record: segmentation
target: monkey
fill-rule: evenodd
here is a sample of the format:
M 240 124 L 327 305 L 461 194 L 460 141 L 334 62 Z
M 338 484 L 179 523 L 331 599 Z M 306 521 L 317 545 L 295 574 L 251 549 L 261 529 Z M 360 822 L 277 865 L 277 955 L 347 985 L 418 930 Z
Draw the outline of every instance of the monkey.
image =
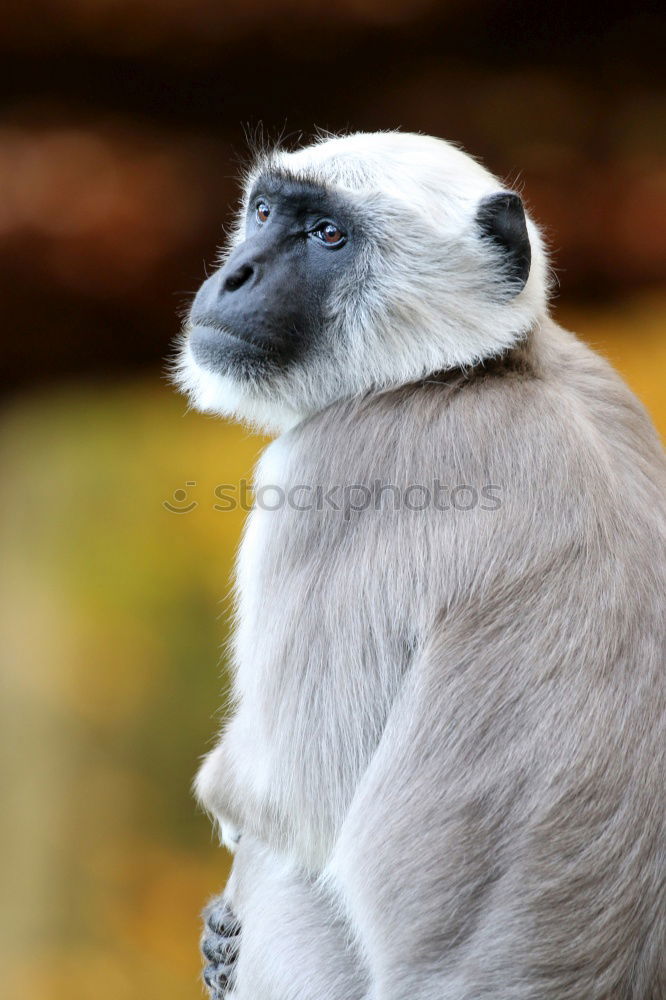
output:
M 196 793 L 235 855 L 228 885 L 205 912 L 204 977 L 213 1000 L 664 1000 L 666 993 L 665 839 L 664 835 L 666 462 L 656 433 L 643 407 L 606 360 L 556 324 L 550 313 L 551 273 L 543 238 L 520 198 L 462 149 L 439 138 L 394 131 L 320 136 L 301 148 L 264 150 L 244 177 L 242 205 L 220 264 L 194 297 L 179 348 L 176 379 L 195 407 L 264 430 L 273 437 L 255 468 L 255 491 L 274 490 L 282 502 L 255 504 L 247 519 L 236 568 L 236 618 L 231 643 L 232 707 L 195 780 Z

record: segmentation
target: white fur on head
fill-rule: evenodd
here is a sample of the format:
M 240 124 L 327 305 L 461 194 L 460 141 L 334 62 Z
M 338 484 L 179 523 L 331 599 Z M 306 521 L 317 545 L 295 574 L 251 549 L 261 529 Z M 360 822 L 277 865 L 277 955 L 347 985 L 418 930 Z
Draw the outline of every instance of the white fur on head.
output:
M 177 369 L 177 381 L 198 409 L 236 418 L 274 432 L 282 431 L 340 398 L 406 384 L 442 370 L 469 367 L 504 351 L 520 339 L 547 314 L 547 260 L 538 228 L 527 218 L 531 251 L 531 269 L 525 286 L 516 295 L 507 295 L 507 280 L 500 251 L 480 233 L 475 217 L 482 200 L 505 189 L 482 165 L 450 143 L 427 136 L 392 131 L 327 137 L 292 153 L 278 151 L 261 160 L 247 178 L 243 208 L 232 237 L 230 250 L 244 239 L 242 223 L 251 187 L 260 170 L 268 165 L 343 191 L 357 206 L 365 241 L 352 272 L 327 303 L 325 335 L 321 344 L 301 361 L 261 380 L 240 380 L 201 368 L 194 360 L 185 334 Z

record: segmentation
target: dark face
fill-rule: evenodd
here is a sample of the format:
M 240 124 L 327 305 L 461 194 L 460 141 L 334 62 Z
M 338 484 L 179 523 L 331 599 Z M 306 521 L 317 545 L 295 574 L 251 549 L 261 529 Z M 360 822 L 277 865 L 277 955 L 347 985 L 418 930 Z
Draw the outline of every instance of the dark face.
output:
M 300 359 L 321 336 L 327 302 L 336 283 L 350 268 L 355 252 L 351 207 L 339 195 L 289 176 L 272 173 L 257 179 L 249 199 L 244 242 L 235 248 L 223 267 L 203 283 L 192 305 L 189 318 L 191 326 L 190 345 L 196 362 L 206 369 L 238 377 L 264 374 Z

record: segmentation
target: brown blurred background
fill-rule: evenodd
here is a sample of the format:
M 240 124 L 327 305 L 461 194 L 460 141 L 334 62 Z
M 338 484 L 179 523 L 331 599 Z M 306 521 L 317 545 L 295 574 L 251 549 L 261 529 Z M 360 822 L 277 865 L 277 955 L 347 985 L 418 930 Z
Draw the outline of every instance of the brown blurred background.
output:
M 3 10 L 0 73 L 0 299 L 3 326 L 0 445 L 3 466 L 1 615 L 3 670 L 0 734 L 3 762 L 0 994 L 10 1000 L 182 1000 L 199 996 L 197 941 L 200 904 L 224 881 L 227 861 L 189 795 L 189 781 L 213 733 L 224 686 L 225 594 L 243 512 L 216 512 L 213 488 L 248 474 L 262 442 L 235 427 L 191 414 L 164 381 L 164 361 L 178 327 L 177 313 L 200 282 L 237 196 L 234 175 L 246 151 L 245 133 L 307 135 L 316 125 L 330 129 L 403 127 L 455 139 L 522 191 L 550 241 L 561 287 L 554 306 L 560 319 L 612 359 L 666 431 L 662 385 L 666 368 L 666 83 L 663 70 L 666 17 L 659 4 L 498 2 L 491 0 L 342 0 L 327 4 L 277 0 L 37 0 Z

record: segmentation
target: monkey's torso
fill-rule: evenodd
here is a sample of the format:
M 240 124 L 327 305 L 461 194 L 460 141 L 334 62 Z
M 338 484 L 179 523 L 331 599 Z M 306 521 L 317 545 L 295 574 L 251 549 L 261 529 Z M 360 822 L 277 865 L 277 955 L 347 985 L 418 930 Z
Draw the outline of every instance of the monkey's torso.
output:
M 418 884 L 425 871 L 439 891 L 428 895 L 430 911 L 404 923 L 403 947 L 420 946 L 424 925 L 442 954 L 473 939 L 486 956 L 489 990 L 498 964 L 513 961 L 518 978 L 522 963 L 576 962 L 576 933 L 595 943 L 588 997 L 620 981 L 658 927 L 660 853 L 664 702 L 664 466 L 656 437 L 640 406 L 608 366 L 574 338 L 550 325 L 500 363 L 330 407 L 273 442 L 258 465 L 256 485 L 268 507 L 285 498 L 278 510 L 256 509 L 250 515 L 238 563 L 238 622 L 234 646 L 234 713 L 199 778 L 202 798 L 215 812 L 316 875 L 325 870 L 338 884 L 352 911 L 390 921 L 391 868 Z M 502 934 L 478 918 L 478 902 L 495 899 L 520 944 L 502 950 Z

